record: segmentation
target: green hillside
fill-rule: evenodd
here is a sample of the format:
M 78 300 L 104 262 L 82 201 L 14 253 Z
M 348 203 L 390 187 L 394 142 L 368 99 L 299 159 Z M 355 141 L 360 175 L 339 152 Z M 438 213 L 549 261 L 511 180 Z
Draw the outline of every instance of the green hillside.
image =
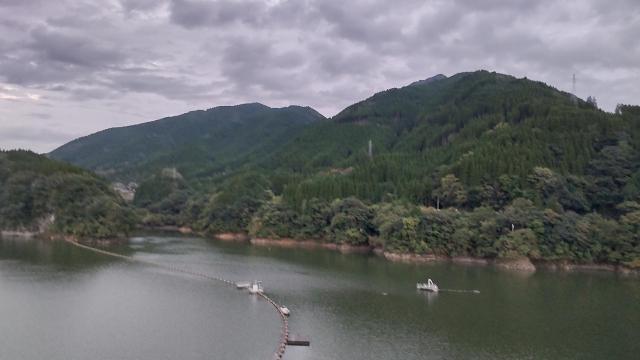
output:
M 419 203 L 433 203 L 434 198 L 428 194 L 436 187 L 441 177 L 449 173 L 456 175 L 466 186 L 473 187 L 495 182 L 500 176 L 509 176 L 521 186 L 527 186 L 527 178 L 536 166 L 547 167 L 563 175 L 574 174 L 587 175 L 588 164 L 596 158 L 604 147 L 613 146 L 628 152 L 638 142 L 638 125 L 619 116 L 605 113 L 578 99 L 575 103 L 571 96 L 541 83 L 504 75 L 479 71 L 423 83 L 419 82 L 403 88 L 387 90 L 349 107 L 327 122 L 313 125 L 290 143 L 271 165 L 305 174 L 304 182 L 289 187 L 288 195 L 306 197 L 305 193 L 326 194 L 328 199 L 352 195 L 378 202 L 385 194 L 390 193 Z M 321 176 L 321 169 L 355 167 L 349 176 Z M 367 159 L 368 140 L 373 144 L 373 160 Z
M 349 107 L 328 121 L 312 124 L 275 154 L 271 161 L 261 163 L 257 173 L 266 178 L 265 201 L 248 206 L 239 190 L 220 186 L 208 202 L 190 207 L 190 216 L 200 220 L 196 223 L 212 232 L 245 229 L 257 236 L 304 238 L 312 237 L 340 243 L 376 245 L 391 251 L 500 258 L 525 256 L 534 259 L 639 264 L 640 188 L 640 112 L 637 106 L 620 106 L 615 114 L 603 112 L 593 105 L 539 82 L 483 71 L 420 81 L 399 89 L 390 89 Z M 214 220 L 234 215 L 241 220 L 229 229 Z M 237 202 L 223 205 L 215 196 L 236 194 Z M 368 154 L 369 140 L 372 144 L 372 158 Z
M 134 214 L 104 181 L 87 171 L 68 164 L 52 160 L 28 151 L 0 151 L 0 229 L 10 231 L 46 232 L 56 234 L 73 235 L 79 238 L 111 238 L 125 236 L 133 227 L 136 221 Z
M 327 121 L 312 121 L 322 117 L 308 108 L 269 109 L 261 105 L 245 105 L 238 107 L 273 115 L 272 121 L 256 126 L 256 121 L 240 121 L 234 131 L 211 140 L 206 131 L 181 130 L 188 121 L 159 120 L 171 132 L 152 123 L 109 131 L 70 143 L 53 154 L 90 168 L 120 174 L 147 174 L 139 188 L 134 203 L 148 211 L 143 222 L 153 225 L 185 225 L 206 233 L 245 231 L 254 236 L 320 240 L 344 244 L 377 246 L 387 251 L 490 258 L 521 258 L 640 266 L 640 106 L 620 105 L 614 113 L 603 112 L 593 104 L 539 82 L 483 71 L 446 76 L 440 75 L 399 88 L 384 91 L 351 106 Z M 222 111 L 218 108 L 181 116 L 201 125 L 203 113 Z M 283 125 L 275 133 L 287 136 L 266 137 L 273 122 Z M 278 118 L 305 119 L 292 129 L 290 120 L 278 122 Z M 178 174 L 162 169 L 174 165 L 180 170 Z M 127 146 L 125 134 L 136 134 Z M 165 146 L 169 138 L 181 144 Z
M 177 168 L 182 175 L 188 178 L 204 178 L 219 175 L 250 162 L 269 156 L 271 152 L 283 142 L 295 135 L 308 124 L 324 117 L 309 107 L 290 106 L 285 108 L 271 108 L 261 104 L 254 103 L 235 106 L 216 107 L 205 111 L 194 111 L 185 114 L 136 125 L 109 129 L 72 141 L 51 152 L 50 156 L 97 172 L 111 179 L 124 180 L 140 180 L 164 168 Z

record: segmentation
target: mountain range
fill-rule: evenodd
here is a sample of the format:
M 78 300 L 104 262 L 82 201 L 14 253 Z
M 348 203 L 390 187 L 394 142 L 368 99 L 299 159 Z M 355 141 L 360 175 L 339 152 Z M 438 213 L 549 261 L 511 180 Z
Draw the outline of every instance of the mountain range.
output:
M 190 184 L 205 183 L 214 188 L 231 176 L 254 170 L 266 175 L 276 194 L 285 194 L 288 198 L 316 196 L 331 199 L 353 195 L 374 202 L 389 194 L 418 203 L 431 203 L 434 199 L 432 193 L 443 175 L 454 174 L 465 186 L 474 187 L 493 183 L 502 176 L 509 177 L 521 187 L 530 188 L 527 178 L 535 167 L 544 167 L 563 175 L 585 176 L 594 171 L 592 163 L 602 157 L 602 148 L 615 146 L 621 161 L 634 162 L 633 148 L 638 145 L 637 124 L 628 116 L 603 112 L 593 105 L 543 83 L 485 71 L 475 71 L 447 77 L 442 74 L 401 87 L 386 90 L 348 107 L 328 120 L 310 107 L 291 106 L 283 108 L 272 108 L 257 103 L 212 108 L 131 126 L 109 129 L 75 140 L 56 149 L 48 156 L 89 169 L 113 180 L 143 181 L 158 174 L 164 169 L 174 169 Z
M 198 111 L 128 127 L 110 129 L 72 141 L 54 151 L 48 156 L 90 169 L 113 181 L 136 181 L 139 185 L 134 200 L 144 224 L 187 226 L 201 233 L 244 232 L 257 237 L 307 239 L 382 248 L 386 251 L 491 258 L 521 258 L 550 261 L 597 262 L 640 267 L 640 106 L 619 105 L 614 113 L 603 112 L 595 104 L 537 81 L 478 70 L 449 76 L 439 75 L 383 91 L 350 106 L 328 120 L 310 107 L 293 106 L 276 109 L 256 103 Z

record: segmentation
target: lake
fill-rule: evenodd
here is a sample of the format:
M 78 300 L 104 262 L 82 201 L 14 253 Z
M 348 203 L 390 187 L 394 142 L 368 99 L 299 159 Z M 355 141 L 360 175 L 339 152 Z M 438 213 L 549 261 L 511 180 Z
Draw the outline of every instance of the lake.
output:
M 342 254 L 326 250 L 271 248 L 167 234 L 133 236 L 130 243 L 112 250 L 142 259 L 185 268 L 234 280 L 262 280 L 268 295 L 291 309 L 290 332 L 311 337 L 311 347 L 288 347 L 284 359 L 637 359 L 640 353 L 640 279 L 608 273 L 569 273 L 540 271 L 533 274 L 522 274 L 486 267 L 442 263 L 419 265 L 393 263 L 372 255 Z M 224 284 L 92 253 L 66 243 L 0 238 L 0 360 L 24 359 L 77 360 L 92 359 L 271 359 L 280 335 L 280 319 L 268 302 Z M 480 294 L 456 292 L 424 293 L 415 291 L 415 283 L 432 277 L 443 289 L 480 290 Z

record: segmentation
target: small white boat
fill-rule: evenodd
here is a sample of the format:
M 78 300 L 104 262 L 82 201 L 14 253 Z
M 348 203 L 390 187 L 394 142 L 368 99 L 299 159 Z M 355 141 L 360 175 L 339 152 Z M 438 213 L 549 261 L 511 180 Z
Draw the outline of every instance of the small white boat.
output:
M 290 310 L 285 306 L 280 306 L 280 312 L 286 316 L 289 316 L 290 314 Z
M 430 279 L 428 279 L 426 283 L 417 283 L 416 287 L 417 287 L 418 290 L 430 291 L 433 292 L 438 292 L 439 290 L 438 286 Z
M 249 287 L 249 289 L 250 293 L 255 294 L 259 293 L 263 293 L 264 289 L 261 281 L 254 281 Z
M 251 286 L 251 282 L 237 282 L 236 285 L 237 289 L 245 289 L 250 287 Z

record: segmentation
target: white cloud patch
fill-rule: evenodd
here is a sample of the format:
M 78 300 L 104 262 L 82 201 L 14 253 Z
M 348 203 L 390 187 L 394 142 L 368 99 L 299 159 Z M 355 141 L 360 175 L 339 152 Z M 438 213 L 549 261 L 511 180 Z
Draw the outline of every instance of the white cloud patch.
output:
M 108 127 L 136 123 L 199 108 L 257 101 L 276 107 L 291 104 L 310 105 L 329 117 L 352 103 L 386 88 L 399 86 L 440 73 L 449 75 L 464 71 L 487 69 L 540 80 L 569 91 L 573 72 L 578 76 L 578 96 L 594 95 L 605 109 L 612 110 L 617 103 L 637 103 L 640 96 L 640 4 L 636 0 L 600 1 L 458 0 L 397 0 L 392 5 L 386 0 L 143 0 L 117 0 L 97 2 L 26 0 L 0 2 L 0 85 L 0 125 L 20 125 L 20 129 L 31 129 L 36 136 L 20 137 L 16 131 L 0 133 L 1 146 L 27 143 L 36 151 L 48 151 L 74 134 L 85 134 Z M 40 130 L 55 122 L 68 136 L 40 139 Z

